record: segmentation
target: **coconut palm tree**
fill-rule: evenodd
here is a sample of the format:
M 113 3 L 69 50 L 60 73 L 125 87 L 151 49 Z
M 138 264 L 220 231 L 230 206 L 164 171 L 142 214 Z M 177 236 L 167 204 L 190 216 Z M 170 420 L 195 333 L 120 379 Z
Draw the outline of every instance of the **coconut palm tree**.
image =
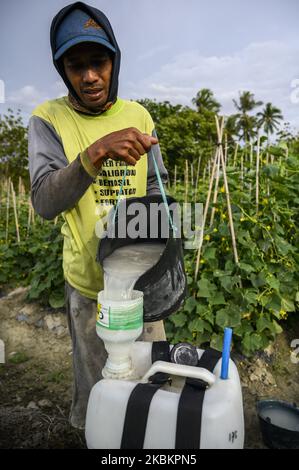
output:
M 236 100 L 232 100 L 236 108 L 241 114 L 245 114 L 253 110 L 257 107 L 262 105 L 264 103 L 261 101 L 255 101 L 254 94 L 248 91 L 243 91 L 245 92 L 239 93 L 239 104 Z
M 246 145 L 256 136 L 257 122 L 257 121 L 256 117 L 248 114 L 240 114 L 242 115 L 237 115 L 237 128 L 241 139 L 243 139 Z
M 255 129 L 257 126 L 257 121 L 255 117 L 249 114 L 249 112 L 253 111 L 256 107 L 260 106 L 264 103 L 261 101 L 256 101 L 253 92 L 245 91 L 239 94 L 239 101 L 233 100 L 234 105 L 239 112 L 236 116 L 237 118 L 237 125 L 240 132 L 240 138 L 244 140 L 247 144 L 255 134 Z
M 269 144 L 270 135 L 274 133 L 274 131 L 278 130 L 279 126 L 279 121 L 283 120 L 283 116 L 280 109 L 274 106 L 270 103 L 267 103 L 262 111 L 257 114 L 258 122 L 258 127 L 262 128 L 267 135 L 268 139 L 268 146 Z
M 231 115 L 226 118 L 225 127 L 225 132 L 227 136 L 228 140 L 228 142 L 234 142 L 235 140 L 238 136 L 237 117 L 236 115 Z
M 204 88 L 200 90 L 199 90 L 195 98 L 192 99 L 192 103 L 197 107 L 197 111 L 200 113 L 207 111 L 217 114 L 220 110 L 221 106 L 219 102 L 215 99 L 213 92 L 210 89 Z

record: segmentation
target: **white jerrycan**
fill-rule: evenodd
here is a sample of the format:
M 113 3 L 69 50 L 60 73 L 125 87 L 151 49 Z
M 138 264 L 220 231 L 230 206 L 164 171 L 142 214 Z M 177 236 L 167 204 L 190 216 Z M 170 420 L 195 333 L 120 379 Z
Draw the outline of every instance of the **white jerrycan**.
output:
M 158 373 L 164 373 L 172 378 L 171 383 L 166 383 L 157 390 L 154 394 L 149 407 L 144 436 L 143 449 L 176 449 L 176 444 L 178 409 L 186 378 L 204 381 L 207 387 L 204 393 L 201 414 L 200 449 L 239 449 L 244 447 L 244 424 L 241 386 L 237 369 L 233 361 L 229 360 L 229 374 L 226 380 L 220 379 L 221 369 L 221 358 L 216 364 L 213 373 L 204 368 L 184 365 L 161 361 L 151 364 L 152 343 L 146 342 L 136 342 L 132 345 L 131 354 L 132 362 L 136 375 L 142 376 L 141 380 L 122 380 L 104 379 L 95 384 L 90 395 L 87 412 L 85 431 L 87 447 L 91 449 L 122 449 L 124 428 L 128 429 L 127 416 L 128 403 L 132 394 L 138 384 L 145 384 L 153 376 Z M 205 350 L 197 349 L 199 360 L 203 354 Z M 131 437 L 132 447 L 128 448 L 134 448 L 134 437 Z

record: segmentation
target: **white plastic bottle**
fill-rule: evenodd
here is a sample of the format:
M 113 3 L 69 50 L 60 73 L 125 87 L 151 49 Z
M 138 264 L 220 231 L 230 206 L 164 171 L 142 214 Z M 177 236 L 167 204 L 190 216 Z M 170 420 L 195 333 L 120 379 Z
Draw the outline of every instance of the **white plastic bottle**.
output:
M 132 376 L 133 369 L 131 357 L 131 350 L 133 342 L 141 335 L 143 328 L 143 293 L 138 291 L 132 291 L 132 299 L 128 300 L 107 300 L 102 290 L 98 295 L 98 315 L 96 325 L 96 330 L 98 335 L 104 342 L 108 357 L 104 368 L 102 374 L 104 378 L 113 378 L 118 379 Z

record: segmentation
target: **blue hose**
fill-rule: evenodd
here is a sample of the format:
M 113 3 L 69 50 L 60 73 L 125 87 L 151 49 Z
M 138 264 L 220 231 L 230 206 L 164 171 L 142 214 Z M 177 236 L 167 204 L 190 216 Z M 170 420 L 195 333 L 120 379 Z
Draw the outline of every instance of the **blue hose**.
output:
M 224 380 L 228 379 L 229 362 L 230 358 L 230 348 L 232 336 L 232 329 L 230 328 L 225 328 L 224 331 L 223 347 L 222 352 L 222 356 L 221 373 L 220 378 Z

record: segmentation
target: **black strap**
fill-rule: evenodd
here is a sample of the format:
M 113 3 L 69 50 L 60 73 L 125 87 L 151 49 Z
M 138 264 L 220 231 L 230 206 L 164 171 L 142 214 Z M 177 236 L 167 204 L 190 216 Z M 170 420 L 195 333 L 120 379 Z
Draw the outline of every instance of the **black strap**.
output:
M 161 360 L 166 362 L 170 362 L 170 351 L 169 342 L 167 341 L 157 341 L 152 343 L 152 350 L 151 357 L 152 363 Z
M 203 353 L 201 357 L 198 362 L 197 366 L 200 367 L 204 368 L 210 371 L 211 372 L 213 372 L 216 365 L 222 355 L 221 352 L 218 351 L 212 348 L 207 348 Z
M 200 447 L 202 413 L 204 396 L 207 386 L 205 382 L 199 379 L 195 379 L 187 378 L 184 386 L 182 390 L 178 406 L 176 433 L 176 438 L 175 449 L 199 449 Z M 210 348 L 205 351 L 198 362 L 198 367 L 202 367 L 212 372 L 221 356 L 220 352 Z
M 143 449 L 145 435 L 149 410 L 150 405 L 154 395 L 169 379 L 169 375 L 162 373 L 157 373 L 148 379 L 152 383 L 138 384 L 132 391 L 128 401 L 126 412 L 121 444 L 121 449 Z
M 169 380 L 169 375 L 162 373 L 157 373 L 148 379 L 150 383 L 142 384 L 137 384 L 131 393 L 128 402 L 126 412 L 121 444 L 121 449 L 143 449 L 145 435 L 149 410 L 151 402 L 156 392 Z M 200 444 L 201 422 L 201 418 L 204 395 L 207 384 L 203 380 L 187 378 L 179 400 L 176 434 L 176 449 L 198 449 Z M 198 367 L 203 367 L 213 372 L 215 366 L 222 354 L 212 349 L 208 349 L 203 354 L 198 363 Z M 168 347 L 168 358 L 169 356 L 169 344 L 166 342 L 153 342 L 152 359 L 154 363 L 157 360 L 165 360 Z

